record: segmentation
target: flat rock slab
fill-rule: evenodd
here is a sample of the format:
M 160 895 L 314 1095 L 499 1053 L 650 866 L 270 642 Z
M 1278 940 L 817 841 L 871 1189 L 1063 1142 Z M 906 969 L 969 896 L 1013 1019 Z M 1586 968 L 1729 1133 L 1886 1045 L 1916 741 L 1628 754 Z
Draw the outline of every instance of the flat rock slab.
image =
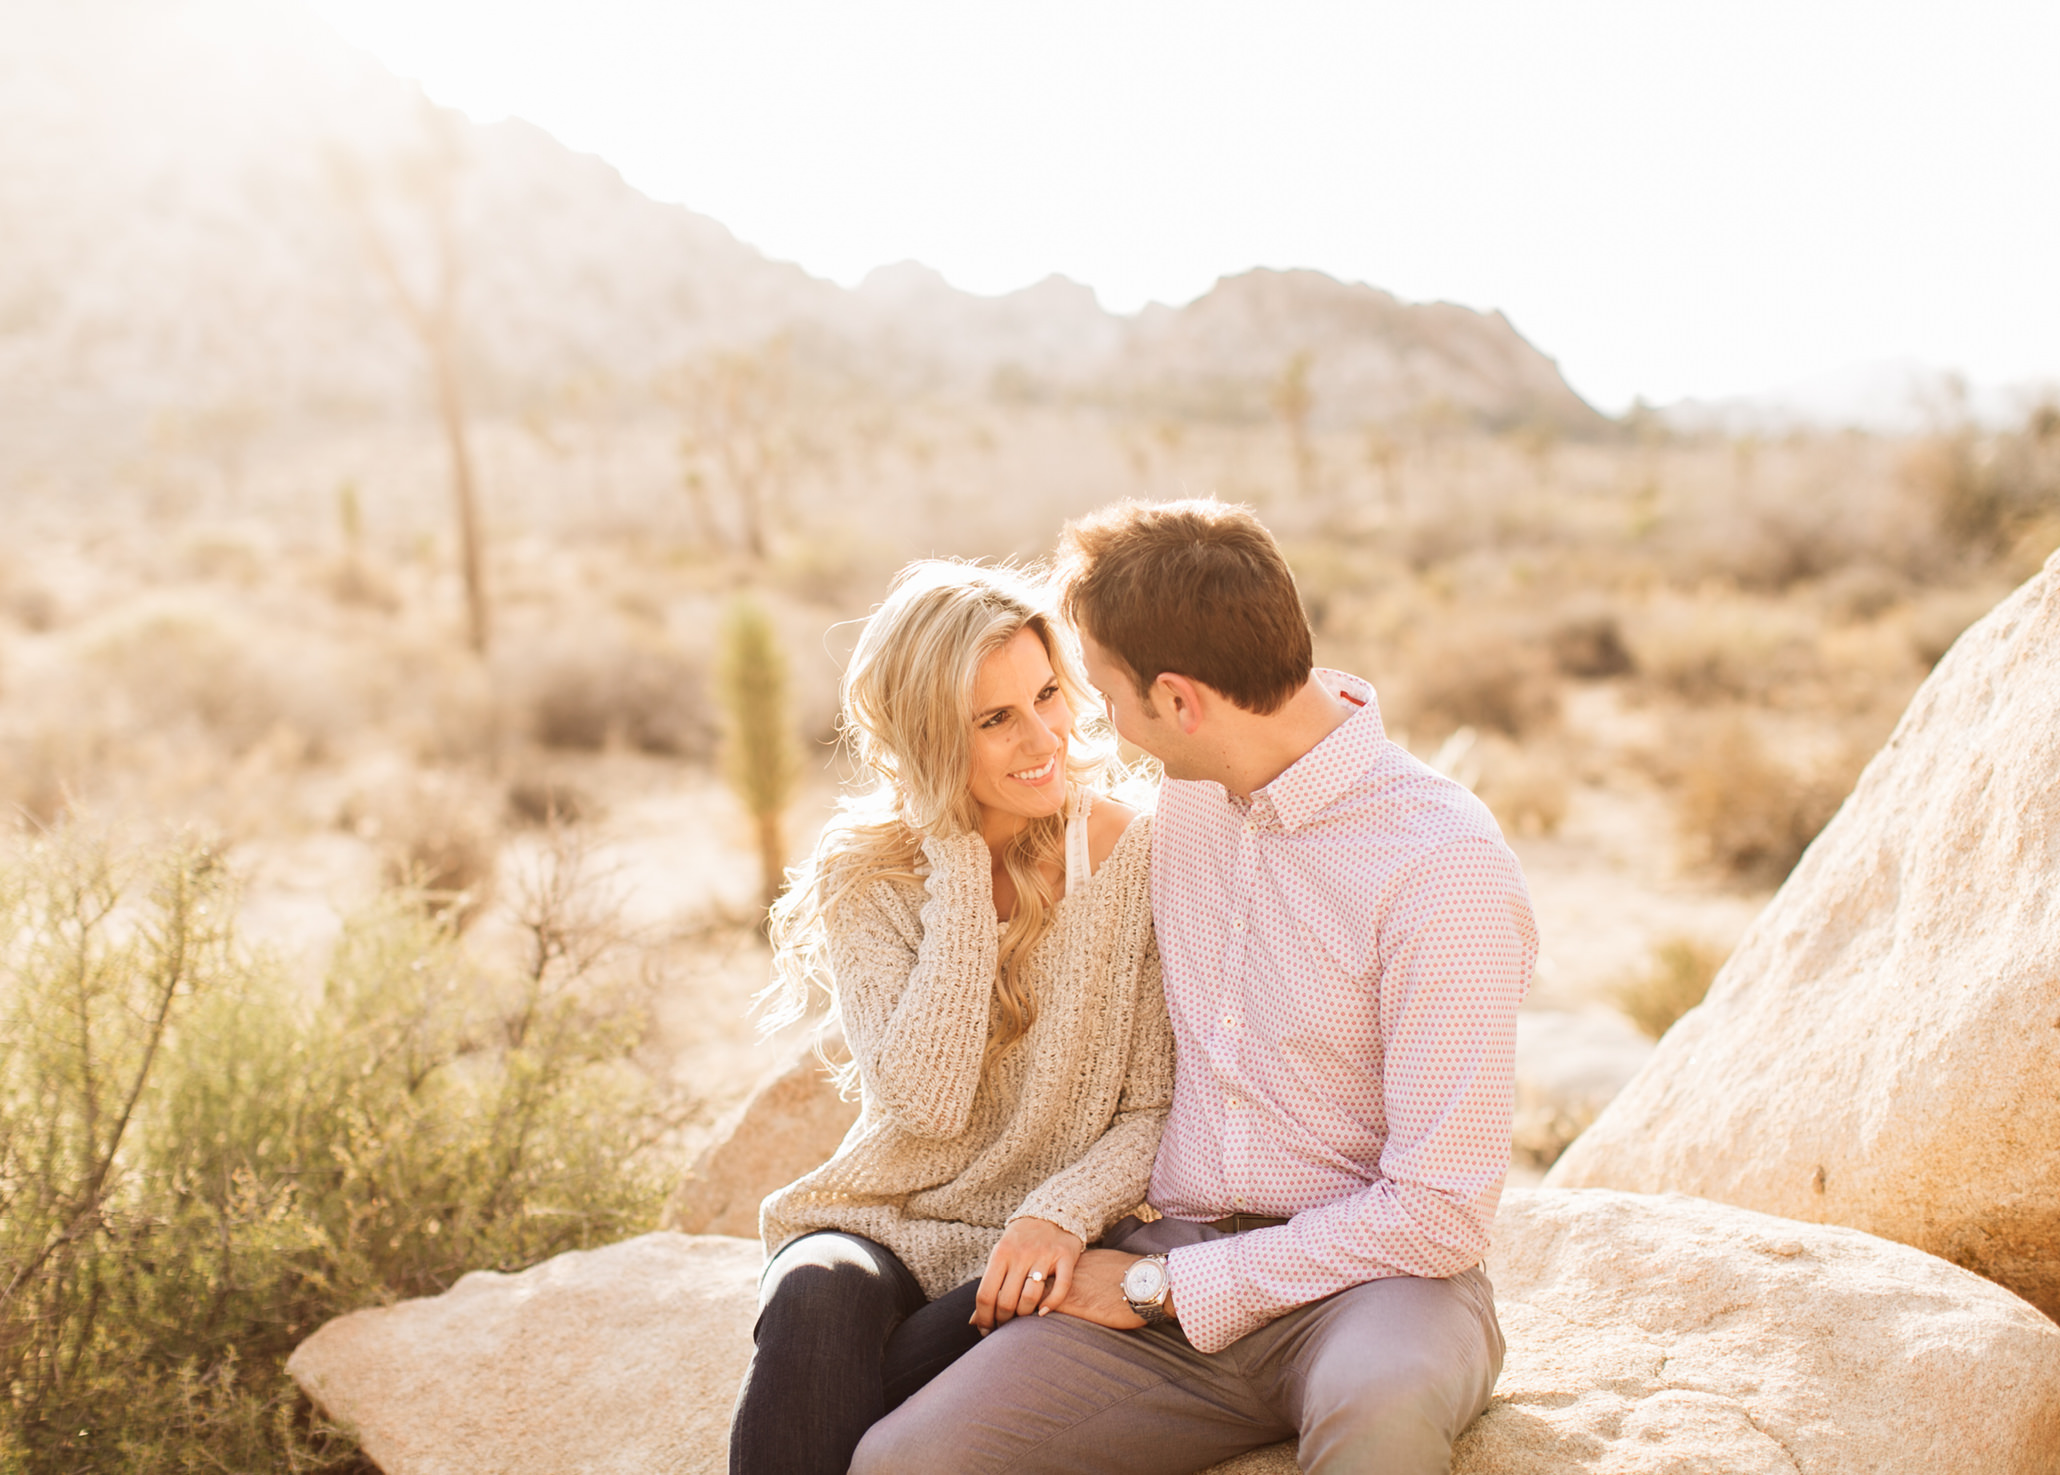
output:
M 315 1403 L 356 1436 L 365 1452 L 387 1475 L 712 1475 L 724 1471 L 731 1406 L 750 1352 L 761 1250 L 756 1240 L 656 1232 L 598 1250 L 564 1254 L 519 1274 L 469 1273 L 444 1295 L 351 1313 L 327 1324 L 295 1350 L 287 1369 Z
M 1720 972 L 1705 1001 L 1667 1032 L 1650 1061 L 1552 1169 L 1547 1185 L 1686 1193 L 1792 1218 L 1846 1225 L 1921 1248 L 1992 1278 L 2054 1316 L 2060 1309 L 2060 876 L 2060 556 L 1959 638 L 1912 701 L 1894 734 Z
M 1796 1222 L 1678 1195 L 1544 1189 L 1507 1195 L 1488 1263 L 1510 1352 L 1493 1401 L 1455 1450 L 1454 1475 L 1702 1475 L 1947 1475 L 2027 1475 L 2060 1471 L 2060 1329 L 2020 1298 L 1937 1257 L 1854 1230 Z
M 2049 1475 L 2060 1470 L 2060 1330 L 2011 1293 L 1924 1253 L 1848 1229 L 1797 1223 L 1685 1197 L 1542 1189 L 1507 1196 L 1490 1264 L 1511 1352 L 1492 1405 L 1459 1444 L 1454 1475 L 1761 1475 Z M 749 1352 L 759 1248 L 752 1241 L 663 1233 L 555 1259 L 520 1275 L 471 1274 L 445 1296 L 350 1314 L 322 1328 L 295 1353 L 288 1370 L 332 1417 L 351 1428 L 386 1475 L 692 1475 L 724 1471 L 729 1410 Z M 1291 1444 L 1225 1462 L 1210 1475 L 1287 1475 L 1296 1468 Z

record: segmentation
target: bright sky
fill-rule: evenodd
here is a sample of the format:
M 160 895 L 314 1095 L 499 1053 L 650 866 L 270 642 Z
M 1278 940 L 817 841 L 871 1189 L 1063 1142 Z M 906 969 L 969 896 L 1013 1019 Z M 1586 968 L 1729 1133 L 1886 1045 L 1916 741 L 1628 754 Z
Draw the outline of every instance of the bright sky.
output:
M 1059 272 L 1092 285 L 1112 310 L 1192 299 L 1220 276 L 1254 266 L 1310 266 L 1417 298 L 1500 308 L 1600 407 L 1771 389 L 1860 362 L 1913 358 L 1989 383 L 2060 378 L 2060 12 L 2055 1 L 1571 0 L 1349 0 L 1036 0 L 310 0 L 342 33 L 475 118 L 518 115 L 615 164 L 638 188 L 712 216 L 768 253 L 851 285 L 876 265 L 916 258 L 973 292 L 1002 292 Z

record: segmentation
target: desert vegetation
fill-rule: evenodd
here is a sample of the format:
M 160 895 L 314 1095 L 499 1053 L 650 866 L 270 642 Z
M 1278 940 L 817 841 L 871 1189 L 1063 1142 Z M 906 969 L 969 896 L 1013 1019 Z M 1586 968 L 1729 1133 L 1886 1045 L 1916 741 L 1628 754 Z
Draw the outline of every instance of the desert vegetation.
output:
M 8 1469 L 361 1469 L 350 1443 L 296 1402 L 281 1367 L 294 1343 L 329 1316 L 356 1306 L 445 1289 L 469 1269 L 518 1267 L 561 1250 L 608 1242 L 649 1223 L 670 1186 L 662 1147 L 692 1106 L 636 1061 L 650 1039 L 650 1014 L 575 846 L 561 839 L 524 872 L 508 910 L 521 938 L 505 967 L 488 968 L 459 945 L 452 908 L 432 892 L 391 888 L 349 919 L 314 990 L 237 934 L 235 882 L 221 852 L 190 838 L 123 847 L 68 824 L 11 842 L 0 862 L 0 1016 L 9 1044 L 0 1065 L 0 1361 L 10 1396 L 0 1455 Z
M 581 442 L 490 419 L 478 426 L 490 645 L 479 651 L 432 439 L 253 446 L 233 488 L 200 460 L 163 447 L 84 502 L 15 493 L 23 528 L 0 571 L 0 785 L 10 818 L 0 953 L 7 1456 L 25 1469 L 350 1468 L 351 1446 L 291 1394 L 281 1359 L 324 1317 L 653 1227 L 694 1135 L 759 1069 L 744 1005 L 763 975 L 758 920 L 778 866 L 811 840 L 843 768 L 831 740 L 836 670 L 850 630 L 904 559 L 932 553 L 1035 558 L 1063 518 L 1114 496 L 1223 495 L 1257 504 L 1290 548 L 1324 660 L 1372 677 L 1395 735 L 1482 794 L 1523 854 L 1547 929 L 1539 1002 L 1614 1006 L 1657 1034 L 1695 1002 L 1737 931 L 1825 821 L 1952 636 L 2060 542 L 2059 434 L 2046 411 L 2003 433 L 1951 426 L 1928 438 L 1800 437 L 1762 444 L 1612 427 L 1585 438 L 1445 425 L 1367 429 L 853 389 L 813 422 L 816 441 L 742 521 L 702 438 L 680 446 L 676 379 Z M 1586 1123 L 1540 1103 L 1523 1149 L 1542 1166 Z

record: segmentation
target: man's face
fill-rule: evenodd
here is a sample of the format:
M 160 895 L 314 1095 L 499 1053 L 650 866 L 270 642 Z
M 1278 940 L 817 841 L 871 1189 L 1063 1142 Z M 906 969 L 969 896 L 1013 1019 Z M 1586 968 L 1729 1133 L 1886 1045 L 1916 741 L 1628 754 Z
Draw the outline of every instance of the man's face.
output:
M 1120 738 L 1168 764 L 1181 735 L 1162 703 L 1149 712 L 1126 665 L 1102 648 L 1085 630 L 1078 632 L 1088 679 L 1101 695 L 1109 717 Z

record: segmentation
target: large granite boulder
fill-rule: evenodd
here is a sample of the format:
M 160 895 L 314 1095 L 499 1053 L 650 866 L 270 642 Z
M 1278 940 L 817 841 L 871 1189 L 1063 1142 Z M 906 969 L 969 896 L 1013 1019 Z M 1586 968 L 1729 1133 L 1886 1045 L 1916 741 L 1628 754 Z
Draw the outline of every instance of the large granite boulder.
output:
M 2060 1330 L 2009 1292 L 1923 1253 L 1854 1231 L 1787 1221 L 1684 1197 L 1541 1190 L 1507 1196 L 1490 1262 L 1511 1351 L 1493 1402 L 1456 1451 L 1454 1475 L 1658 1475 L 1710 1471 L 1733 1475 L 2028 1475 L 2060 1469 Z M 288 1369 L 333 1418 L 353 1429 L 386 1475 L 691 1474 L 724 1470 L 728 1411 L 748 1353 L 758 1249 L 748 1241 L 661 1233 L 548 1262 L 520 1275 L 471 1274 L 445 1296 L 347 1315 L 321 1329 L 295 1353 Z M 1290 1475 L 1296 1465 L 1286 1444 L 1219 1465 L 1213 1475 Z
M 763 1078 L 746 1100 L 717 1124 L 709 1143 L 690 1168 L 672 1204 L 667 1224 L 685 1233 L 757 1237 L 759 1205 L 765 1196 L 821 1165 L 833 1155 L 859 1114 L 858 1101 L 844 1099 L 811 1045 L 800 1048 Z
M 1547 1184 L 1687 1193 L 1797 1219 L 1848 1225 L 1928 1250 L 2010 1287 L 2050 1314 L 2060 1314 L 2060 913 L 2060 554 L 2038 575 L 1962 636 L 1935 670 L 1847 802 L 1743 940 L 1702 1003 L 1665 1035 L 1651 1061 L 1551 1171 Z

